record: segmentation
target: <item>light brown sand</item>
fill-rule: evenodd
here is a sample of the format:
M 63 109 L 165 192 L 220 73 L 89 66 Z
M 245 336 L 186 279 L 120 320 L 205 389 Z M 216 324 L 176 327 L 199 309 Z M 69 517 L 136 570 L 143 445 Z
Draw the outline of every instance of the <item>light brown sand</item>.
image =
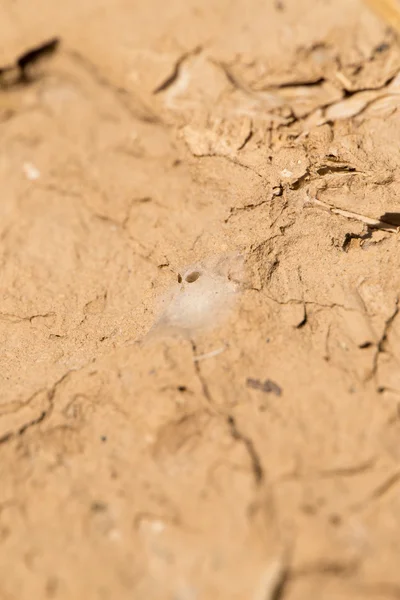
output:
M 0 600 L 378 600 L 400 598 L 400 247 L 400 46 L 386 24 L 359 0 L 113 0 L 101 1 L 3 0 L 0 9 L 0 66 L 12 65 L 23 53 L 57 35 L 62 40 L 58 51 L 33 67 L 30 82 L 20 81 L 15 70 L 0 74 Z M 180 269 L 205 257 L 232 252 L 245 252 L 250 281 L 243 291 L 235 316 L 218 328 L 185 340 L 168 339 L 145 346 L 135 343 L 153 326 L 159 297 L 175 282 Z

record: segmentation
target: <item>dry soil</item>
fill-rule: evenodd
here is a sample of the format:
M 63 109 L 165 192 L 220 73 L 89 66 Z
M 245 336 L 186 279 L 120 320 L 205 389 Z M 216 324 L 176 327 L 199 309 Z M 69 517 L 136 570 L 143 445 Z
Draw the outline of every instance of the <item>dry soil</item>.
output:
M 0 600 L 347 600 L 400 598 L 400 247 L 400 47 L 393 32 L 361 0 L 68 0 L 3 0 L 0 7 L 0 353 Z M 140 341 L 157 318 L 159 301 L 187 264 L 236 251 L 245 255 L 248 275 L 233 316 L 213 330 L 199 331 L 187 338 L 166 337 L 145 345 Z M 28 54 L 56 37 L 61 42 Z

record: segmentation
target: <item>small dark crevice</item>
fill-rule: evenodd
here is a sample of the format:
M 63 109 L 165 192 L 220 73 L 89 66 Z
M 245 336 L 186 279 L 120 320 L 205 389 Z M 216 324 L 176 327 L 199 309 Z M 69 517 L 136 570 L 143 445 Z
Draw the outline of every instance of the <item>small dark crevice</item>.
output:
M 295 181 L 290 184 L 289 187 L 292 190 L 297 190 L 301 188 L 305 182 L 309 180 L 310 174 L 310 172 L 308 168 L 307 169 L 303 175 L 302 175 Z
M 227 419 L 227 423 L 230 429 L 231 434 L 233 439 L 241 442 L 245 447 L 250 458 L 252 466 L 253 473 L 255 478 L 256 484 L 261 484 L 264 478 L 264 473 L 259 456 L 258 455 L 251 439 L 239 431 L 237 425 L 235 418 L 231 415 L 228 415 Z
M 0 438 L 0 445 L 9 441 L 14 435 L 12 432 L 8 432 L 1 437 Z
M 283 89 L 287 88 L 308 87 L 315 87 L 319 86 L 327 80 L 323 77 L 313 80 L 308 80 L 292 82 L 285 82 L 277 85 L 271 86 L 271 89 Z
M 347 253 L 350 248 L 351 242 L 354 239 L 358 239 L 363 241 L 372 238 L 372 230 L 368 229 L 367 233 L 363 234 L 346 233 L 345 238 L 342 245 L 342 250 Z
M 318 167 L 316 171 L 318 175 L 323 176 L 330 174 L 339 173 L 351 173 L 356 172 L 355 168 L 348 165 L 342 164 L 344 165 L 339 165 L 335 166 L 331 165 L 322 165 Z
M 371 377 L 375 377 L 377 373 L 379 356 L 380 354 L 385 352 L 385 348 L 388 336 L 392 325 L 394 321 L 399 313 L 399 296 L 396 301 L 395 307 L 393 312 L 391 316 L 386 320 L 383 331 L 381 337 L 378 341 L 376 351 L 374 355 L 371 374 Z M 382 393 L 384 390 L 384 386 L 382 389 L 378 388 L 378 392 Z
M 154 89 L 153 93 L 155 94 L 159 94 L 159 93 L 164 91 L 169 87 L 176 81 L 178 77 L 180 72 L 180 68 L 183 61 L 186 57 L 186 53 L 181 59 L 177 61 L 174 67 L 172 74 L 157 87 Z
M 387 79 L 383 84 L 376 88 L 372 87 L 368 87 L 360 89 L 349 90 L 343 87 L 343 99 L 349 98 L 361 92 L 365 92 L 370 91 L 374 92 L 382 90 L 392 83 L 397 73 Z M 361 65 L 360 65 L 357 72 L 357 69 L 354 74 L 355 75 L 359 74 L 357 73 L 362 69 Z
M 158 94 L 166 90 L 175 83 L 179 76 L 181 67 L 185 60 L 191 56 L 199 54 L 202 49 L 201 47 L 197 47 L 192 50 L 187 52 L 186 52 L 180 56 L 176 62 L 170 75 L 153 90 L 153 94 Z
M 296 325 L 296 329 L 300 329 L 304 327 L 307 323 L 308 321 L 308 317 L 307 313 L 306 304 L 304 304 L 303 308 L 304 310 L 303 317 L 301 321 Z
M 55 37 L 25 52 L 18 57 L 13 65 L 7 65 L 0 68 L 0 89 L 5 89 L 28 84 L 32 82 L 34 78 L 31 68 L 36 65 L 44 59 L 53 55 L 58 49 L 60 42 L 59 38 Z
M 21 55 L 17 60 L 17 64 L 22 74 L 26 75 L 26 71 L 28 67 L 36 63 L 46 57 L 53 55 L 58 48 L 60 43 L 60 38 L 54 38 L 33 48 L 29 50 Z
M 270 600 L 280 600 L 284 597 L 290 578 L 289 570 L 285 569 L 281 574 L 279 578 L 275 583 L 269 595 Z
M 243 149 L 252 138 L 253 136 L 253 130 L 252 132 L 251 128 L 249 132 L 243 141 L 237 149 L 237 151 L 239 151 Z
M 381 338 L 378 344 L 378 352 L 384 352 L 385 348 L 385 343 L 386 343 L 390 328 L 392 324 L 399 312 L 399 301 L 397 298 L 395 309 L 394 311 L 387 321 L 386 321 L 383 333 Z
M 278 197 L 282 196 L 283 192 L 283 188 L 282 184 L 280 184 L 278 185 L 273 187 L 272 192 L 272 196 L 274 197 Z
M 22 435 L 30 428 L 44 421 L 48 413 L 48 410 L 44 410 L 37 418 L 22 426 L 18 431 L 18 435 Z
M 373 343 L 370 341 L 366 341 L 358 346 L 360 347 L 358 348 L 363 349 L 367 349 L 373 346 Z

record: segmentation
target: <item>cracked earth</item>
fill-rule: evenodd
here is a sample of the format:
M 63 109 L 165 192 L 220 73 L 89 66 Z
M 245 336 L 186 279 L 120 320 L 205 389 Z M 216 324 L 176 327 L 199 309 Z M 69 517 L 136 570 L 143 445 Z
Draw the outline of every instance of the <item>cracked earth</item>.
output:
M 49 1 L 5 0 L 0 8 L 0 167 L 2 190 L 0 209 L 0 600 L 56 599 L 63 600 L 215 600 L 400 599 L 400 310 L 399 230 L 400 226 L 400 45 L 393 30 L 361 0 L 238 1 L 72 1 L 64 6 Z M 176 281 L 182 267 L 221 254 L 239 252 L 246 257 L 247 279 L 234 312 L 227 321 L 187 339 L 163 338 L 146 345 L 141 342 L 156 320 L 159 300 Z

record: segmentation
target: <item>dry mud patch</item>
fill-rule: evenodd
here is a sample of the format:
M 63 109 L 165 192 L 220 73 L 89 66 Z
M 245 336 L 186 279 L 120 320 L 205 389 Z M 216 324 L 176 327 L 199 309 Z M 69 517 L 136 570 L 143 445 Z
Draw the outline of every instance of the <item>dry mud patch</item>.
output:
M 400 190 L 400 49 L 393 32 L 359 0 L 279 2 L 243 1 L 70 2 L 67 7 L 48 1 L 17 0 L 1 6 L 0 139 L 0 284 L 0 600 L 55 599 L 265 600 L 399 598 L 400 374 L 399 258 Z M 229 320 L 215 319 L 215 329 L 185 328 L 185 336 L 164 335 L 148 344 L 141 342 L 158 318 L 159 301 L 174 285 L 198 285 L 196 271 L 184 268 L 221 256 L 244 256 L 246 276 L 227 284 L 241 289 Z M 29 57 L 25 53 L 56 37 L 60 45 Z

